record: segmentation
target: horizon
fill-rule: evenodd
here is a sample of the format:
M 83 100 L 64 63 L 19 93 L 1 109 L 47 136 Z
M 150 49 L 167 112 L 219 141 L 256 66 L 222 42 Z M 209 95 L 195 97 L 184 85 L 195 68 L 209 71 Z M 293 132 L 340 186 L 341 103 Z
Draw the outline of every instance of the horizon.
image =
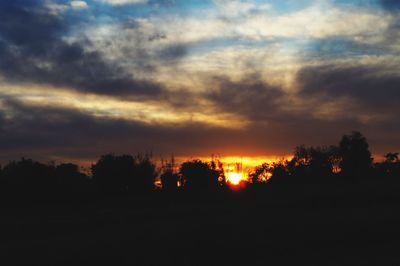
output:
M 239 163 L 242 172 L 246 173 L 265 163 L 270 164 L 292 160 L 294 155 L 290 154 L 283 156 L 225 156 L 212 154 L 208 156 L 192 156 L 176 157 L 170 154 L 169 156 L 151 154 L 150 159 L 157 167 L 161 167 L 163 161 L 166 162 L 174 158 L 175 165 L 178 166 L 185 162 L 188 162 L 198 160 L 209 163 L 213 161 L 218 161 L 222 163 L 224 167 L 227 167 L 231 172 Z M 6 161 L 0 162 L 0 166 L 4 166 L 10 163 L 23 159 L 31 159 L 31 160 L 46 164 L 53 164 L 58 165 L 68 163 L 76 164 L 85 174 L 90 173 L 90 167 L 95 164 L 104 155 L 130 155 L 132 156 L 149 154 L 140 152 L 136 153 L 115 153 L 111 152 L 109 153 L 105 153 L 86 161 L 63 158 L 52 160 L 43 161 L 33 157 L 21 156 Z M 374 163 L 382 163 L 385 159 L 384 155 L 377 155 L 371 154 Z

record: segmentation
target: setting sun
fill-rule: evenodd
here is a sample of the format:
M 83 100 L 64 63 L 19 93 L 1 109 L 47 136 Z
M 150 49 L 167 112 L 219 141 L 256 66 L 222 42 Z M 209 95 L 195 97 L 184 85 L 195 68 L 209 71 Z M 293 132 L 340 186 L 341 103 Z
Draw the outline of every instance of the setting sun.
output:
M 230 184 L 235 185 L 239 185 L 242 180 L 244 180 L 243 174 L 241 173 L 234 172 L 230 172 L 226 174 L 227 180 Z

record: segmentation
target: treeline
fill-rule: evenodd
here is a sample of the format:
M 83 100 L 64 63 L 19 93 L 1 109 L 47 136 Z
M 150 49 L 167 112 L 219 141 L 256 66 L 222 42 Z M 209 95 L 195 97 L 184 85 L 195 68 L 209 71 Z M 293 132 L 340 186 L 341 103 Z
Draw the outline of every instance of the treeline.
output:
M 158 190 L 165 192 L 184 191 L 215 191 L 227 189 L 227 181 L 224 175 L 223 164 L 217 160 L 206 162 L 199 160 L 187 161 L 176 167 L 174 160 L 163 161 L 161 167 L 157 167 L 150 155 L 118 155 L 108 154 L 102 156 L 96 163 L 91 166 L 91 173 L 87 175 L 79 171 L 79 166 L 70 163 L 56 164 L 46 164 L 23 158 L 18 161 L 13 161 L 0 168 L 0 188 L 2 195 L 12 195 L 18 197 L 42 198 L 55 197 L 79 198 L 95 194 L 139 194 L 148 193 Z M 249 174 L 248 187 L 266 187 L 281 184 L 326 184 L 338 182 L 356 184 L 365 180 L 381 182 L 397 182 L 400 177 L 400 164 L 398 153 L 389 153 L 385 155 L 385 161 L 374 164 L 366 138 L 360 132 L 354 132 L 348 135 L 344 135 L 337 146 L 311 147 L 300 146 L 296 148 L 292 159 L 284 160 L 270 164 L 265 163 L 257 167 Z
M 387 153 L 384 157 L 384 161 L 375 164 L 369 149 L 369 145 L 365 137 L 359 132 L 353 132 L 349 135 L 344 135 L 337 146 L 308 147 L 302 146 L 297 146 L 292 159 L 259 166 L 249 175 L 253 183 L 259 183 L 267 179 L 266 183 L 271 185 L 276 184 L 303 184 L 307 183 L 316 184 L 345 183 L 356 184 L 364 181 L 369 182 L 395 182 L 400 181 L 400 163 L 398 153 Z
M 90 174 L 86 174 L 80 171 L 78 165 L 70 163 L 54 164 L 55 163 L 45 164 L 24 158 L 17 161 L 12 161 L 0 169 L 0 195 L 5 196 L 13 196 L 17 198 L 48 199 L 81 198 L 96 195 L 119 195 L 142 194 L 150 193 L 157 190 L 167 192 L 182 190 L 190 191 L 217 190 L 224 187 L 225 182 L 222 164 L 218 161 L 204 162 L 200 160 L 193 160 L 182 163 L 179 167 L 175 165 L 173 157 L 170 161 L 163 161 L 161 167 L 157 167 L 151 156 L 147 154 L 129 155 L 120 155 L 108 154 L 100 157 L 98 161 L 90 167 Z

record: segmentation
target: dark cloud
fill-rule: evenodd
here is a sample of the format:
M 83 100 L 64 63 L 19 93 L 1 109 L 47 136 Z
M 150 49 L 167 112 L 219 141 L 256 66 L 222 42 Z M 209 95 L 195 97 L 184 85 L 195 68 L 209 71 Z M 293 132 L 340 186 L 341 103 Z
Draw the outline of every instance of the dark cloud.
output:
M 45 9 L 39 5 L 40 1 L 35 4 L 34 1 L 2 1 L 0 5 L 0 13 L 1 17 L 0 30 L 2 38 L 17 46 L 26 46 L 34 52 L 41 53 L 45 52 L 46 48 L 43 44 L 47 42 L 53 42 L 58 38 L 57 34 L 65 32 L 66 28 L 61 18 L 47 13 Z
M 301 120 L 273 121 L 268 125 L 254 123 L 247 130 L 218 128 L 196 123 L 188 123 L 176 126 L 155 125 L 123 120 L 95 118 L 89 115 L 74 110 L 57 108 L 27 106 L 13 99 L 5 101 L 8 113 L 13 115 L 7 119 L 0 115 L 0 140 L 1 159 L 6 160 L 23 156 L 33 157 L 46 160 L 57 158 L 77 158 L 94 160 L 101 154 L 110 152 L 121 153 L 126 152 L 131 153 L 151 151 L 155 154 L 193 156 L 200 155 L 205 156 L 213 154 L 235 155 L 285 154 L 291 152 L 294 146 L 304 141 L 305 137 L 316 133 L 310 128 L 300 127 L 308 118 Z M 325 127 L 327 132 L 335 138 L 334 132 L 332 128 Z M 312 140 L 313 143 L 323 140 L 317 137 Z M 323 139 L 327 140 L 326 134 Z
M 400 149 L 400 124 L 396 122 L 400 120 L 400 108 L 399 104 L 400 100 L 400 75 L 394 68 L 387 66 L 352 66 L 326 65 L 324 66 L 303 68 L 298 74 L 298 80 L 300 91 L 298 96 L 304 101 L 310 99 L 322 105 L 334 102 L 340 97 L 347 97 L 353 100 L 357 106 L 346 105 L 347 110 L 343 110 L 347 117 L 355 117 L 366 114 L 372 117 L 379 117 L 368 121 L 360 122 L 359 119 L 349 120 L 339 116 L 331 121 L 325 121 L 325 128 L 327 124 L 335 126 L 331 129 L 337 132 L 338 128 L 342 132 L 348 132 L 352 130 L 358 130 L 364 133 L 369 139 L 373 153 L 380 155 L 391 150 L 396 150 Z M 326 133 L 328 137 L 329 132 L 323 132 L 322 123 L 317 123 L 311 121 L 305 125 L 298 127 L 300 129 L 305 127 L 315 129 L 315 136 L 320 136 Z M 343 123 L 347 120 L 349 123 Z
M 128 21 L 121 24 L 123 29 L 134 30 L 140 29 L 133 34 L 129 34 L 129 39 L 130 45 L 123 49 L 124 54 L 131 55 L 135 58 L 141 61 L 136 63 L 142 67 L 146 67 L 150 70 L 154 70 L 156 66 L 152 65 L 148 62 L 152 60 L 161 61 L 166 61 L 177 60 L 185 57 L 188 53 L 189 48 L 190 44 L 184 44 L 177 41 L 160 49 L 153 55 L 149 50 L 149 43 L 159 41 L 167 38 L 167 34 L 164 32 L 157 29 L 153 32 L 148 32 L 140 30 L 141 24 L 142 23 L 135 19 L 129 19 Z M 114 44 L 110 41 L 107 45 L 112 48 Z
M 92 45 L 88 40 L 77 43 L 67 43 L 61 38 L 69 32 L 69 23 L 62 16 L 51 13 L 40 2 L 26 1 L 1 1 L 0 6 L 0 74 L 10 81 L 17 82 L 30 82 L 71 87 L 79 90 L 112 95 L 127 95 L 131 94 L 152 95 L 160 93 L 163 88 L 158 84 L 136 79 L 119 66 L 106 61 L 98 52 L 87 52 L 83 47 Z
M 32 157 L 44 161 L 60 158 L 73 158 L 77 160 L 96 160 L 99 155 L 111 152 L 118 153 L 131 153 L 151 151 L 157 156 L 161 154 L 168 157 L 172 152 L 177 156 L 205 156 L 213 154 L 247 156 L 268 154 L 273 155 L 286 155 L 291 153 L 297 144 L 314 145 L 337 144 L 341 135 L 355 129 L 360 130 L 368 137 L 374 153 L 382 154 L 400 147 L 400 137 L 390 132 L 400 132 L 399 124 L 388 123 L 377 125 L 363 124 L 354 119 L 323 120 L 302 114 L 286 113 L 279 110 L 278 106 L 266 103 L 263 107 L 261 99 L 258 106 L 253 105 L 253 111 L 246 114 L 254 114 L 258 111 L 265 115 L 259 116 L 255 115 L 247 118 L 251 122 L 248 127 L 241 129 L 231 129 L 214 127 L 198 123 L 188 123 L 173 125 L 148 124 L 135 121 L 129 121 L 118 119 L 97 118 L 79 111 L 70 109 L 23 105 L 20 101 L 12 99 L 3 99 L 2 104 L 6 111 L 0 111 L 0 161 L 5 161 L 22 156 Z M 222 109 L 239 108 L 246 105 L 246 102 L 240 103 L 239 97 L 230 92 L 228 97 L 238 97 L 233 102 L 221 107 Z M 245 95 L 238 89 L 234 91 L 240 95 Z
M 399 9 L 400 7 L 400 1 L 396 0 L 380 0 L 381 3 L 384 8 L 391 10 Z
M 385 112 L 390 112 L 398 110 L 398 104 L 400 101 L 400 74 L 388 67 L 362 66 L 343 66 L 328 65 L 324 66 L 303 68 L 298 75 L 298 82 L 301 88 L 301 94 L 306 97 L 312 97 L 325 95 L 327 98 L 322 100 L 328 101 L 333 100 L 338 97 L 347 96 L 353 99 L 358 103 L 363 105 L 370 110 Z
M 213 102 L 222 110 L 226 112 L 239 114 L 244 116 L 251 120 L 260 120 L 273 118 L 276 112 L 279 108 L 279 100 L 281 100 L 284 95 L 281 89 L 270 85 L 262 81 L 256 76 L 251 76 L 238 82 L 234 82 L 225 77 L 215 77 L 209 82 L 215 87 L 207 94 L 207 98 Z
M 87 158 L 94 159 L 101 154 L 111 152 L 126 152 L 130 153 L 152 151 L 156 154 L 209 154 L 213 151 L 217 152 L 220 148 L 226 145 L 226 136 L 236 136 L 232 130 L 215 128 L 203 124 L 191 123 L 176 126 L 159 125 L 155 124 L 151 125 L 145 123 L 115 119 L 96 118 L 90 115 L 69 109 L 29 106 L 25 105 L 14 99 L 2 100 L 8 110 L 0 114 L 0 144 L 1 156 L 6 159 L 12 158 L 16 156 L 32 156 L 50 159 L 56 157 Z M 5 118 L 5 112 L 10 116 Z
M 400 91 L 398 90 L 400 83 L 400 78 L 395 75 L 379 75 L 382 69 L 367 67 L 359 68 L 327 66 L 323 67 L 304 68 L 299 72 L 298 79 L 301 90 L 298 94 L 286 95 L 282 89 L 267 84 L 256 77 L 250 78 L 236 83 L 226 78 L 215 78 L 212 83 L 215 87 L 207 94 L 207 98 L 215 103 L 221 111 L 235 113 L 241 116 L 249 125 L 231 146 L 243 145 L 252 151 L 261 154 L 290 154 L 296 145 L 319 145 L 336 144 L 343 134 L 356 130 L 363 132 L 369 139 L 374 153 L 381 154 L 389 150 L 400 148 L 400 138 L 397 133 L 400 132 L 400 125 L 394 122 L 400 120 L 399 113 Z M 327 118 L 313 115 L 317 109 L 333 102 L 340 96 L 348 96 L 361 103 L 361 109 L 348 106 L 347 115 Z M 365 113 L 383 115 L 386 119 L 370 122 L 360 121 L 359 116 Z M 291 110 L 289 97 L 294 97 L 302 107 Z
M 182 45 L 178 44 L 176 45 L 172 45 L 165 48 L 161 50 L 158 54 L 158 58 L 164 60 L 174 60 L 179 59 L 187 55 L 188 51 L 188 47 L 186 45 Z

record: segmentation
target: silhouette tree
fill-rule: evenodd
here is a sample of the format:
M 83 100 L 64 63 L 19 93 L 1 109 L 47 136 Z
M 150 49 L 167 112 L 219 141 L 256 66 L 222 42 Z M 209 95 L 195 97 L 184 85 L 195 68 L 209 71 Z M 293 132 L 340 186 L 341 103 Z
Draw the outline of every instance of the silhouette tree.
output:
M 213 177 L 218 179 L 218 185 L 225 187 L 227 184 L 224 168 L 223 164 L 218 157 L 216 157 L 213 155 L 210 163 L 209 164 L 211 170 L 211 174 L 215 176 Z M 242 168 L 242 165 L 240 165 L 241 166 L 237 168 L 238 173 Z
M 200 160 L 194 160 L 192 161 L 184 162 L 180 168 L 180 172 L 182 176 L 182 179 L 184 187 L 189 190 L 200 190 L 213 189 L 218 187 L 219 182 L 219 178 L 221 174 L 215 167 L 207 163 Z
M 88 192 L 90 185 L 90 181 L 88 177 L 84 174 L 79 171 L 78 165 L 70 163 L 64 163 L 56 166 L 55 171 L 56 178 L 61 190 L 65 193 L 74 194 L 80 194 Z
M 383 162 L 375 164 L 375 168 L 377 172 L 379 178 L 388 178 L 395 179 L 400 181 L 400 162 L 398 157 L 399 153 L 388 153 L 384 155 L 385 160 Z M 387 179 L 384 180 L 388 181 Z
M 384 154 L 385 162 L 391 163 L 394 163 L 399 162 L 399 153 L 387 153 L 385 156 Z
M 45 196 L 52 193 L 56 191 L 57 181 L 55 177 L 54 170 L 54 166 L 50 165 L 47 165 L 28 159 L 23 158 L 19 161 L 13 161 L 6 165 L 3 170 L 3 179 L 10 193 L 15 193 L 30 196 L 38 197 Z
M 124 192 L 136 193 L 141 192 L 148 192 L 154 189 L 154 182 L 157 174 L 155 165 L 152 162 L 149 155 L 143 155 L 139 154 L 134 157 L 130 155 L 125 155 L 117 156 L 110 154 L 102 156 L 96 164 L 91 167 L 94 182 L 101 191 L 113 193 Z
M 174 191 L 178 188 L 178 184 L 179 176 L 175 171 L 175 160 L 173 156 L 170 161 L 166 162 L 162 161 L 162 166 L 161 173 L 160 177 L 162 185 L 162 189 L 165 191 Z
M 135 163 L 134 158 L 130 155 L 125 155 L 117 156 L 110 154 L 101 156 L 97 163 L 91 166 L 91 169 L 94 182 L 99 189 L 103 192 L 112 193 L 123 192 L 128 190 L 128 180 L 134 175 L 135 171 Z
M 0 166 L 0 192 L 2 196 L 7 189 L 7 184 L 3 174 L 3 169 L 1 165 Z
M 312 147 L 307 148 L 303 146 L 298 146 L 295 150 L 294 158 L 292 159 L 294 166 L 292 171 L 292 175 L 296 175 L 297 177 L 302 179 L 301 182 L 305 182 L 318 183 L 325 182 L 329 181 L 329 177 L 331 177 L 338 162 L 338 149 L 334 146 Z
M 134 159 L 134 170 L 133 175 L 128 180 L 128 190 L 133 193 L 144 192 L 149 192 L 154 190 L 154 185 L 157 174 L 156 168 L 155 164 L 151 160 L 151 156 L 148 154 L 138 154 Z
M 272 165 L 270 165 L 270 170 L 271 176 L 268 180 L 268 184 L 272 185 L 294 183 L 293 178 L 290 172 L 294 172 L 290 170 L 292 168 L 293 164 L 293 160 L 290 161 L 286 160 L 287 161 L 280 160 L 282 161 L 272 163 Z
M 250 184 L 254 185 L 258 185 L 265 182 L 270 178 L 271 174 L 272 167 L 267 163 L 263 163 L 262 165 L 258 166 L 256 166 L 254 170 L 251 173 L 250 171 L 249 178 Z
M 344 135 L 341 140 L 339 146 L 339 153 L 341 158 L 340 167 L 342 175 L 351 180 L 355 182 L 370 175 L 372 164 L 373 159 L 371 158 L 371 154 L 369 150 L 369 145 L 365 137 L 359 132 L 354 131 L 349 135 Z
M 318 184 L 330 182 L 337 167 L 339 161 L 338 148 L 334 146 L 310 147 L 306 147 L 304 145 L 295 147 L 294 157 L 290 160 L 282 161 L 273 164 L 269 166 L 268 174 L 272 176 L 267 182 L 271 184 L 298 184 L 311 183 Z M 257 169 L 262 172 L 263 168 Z

